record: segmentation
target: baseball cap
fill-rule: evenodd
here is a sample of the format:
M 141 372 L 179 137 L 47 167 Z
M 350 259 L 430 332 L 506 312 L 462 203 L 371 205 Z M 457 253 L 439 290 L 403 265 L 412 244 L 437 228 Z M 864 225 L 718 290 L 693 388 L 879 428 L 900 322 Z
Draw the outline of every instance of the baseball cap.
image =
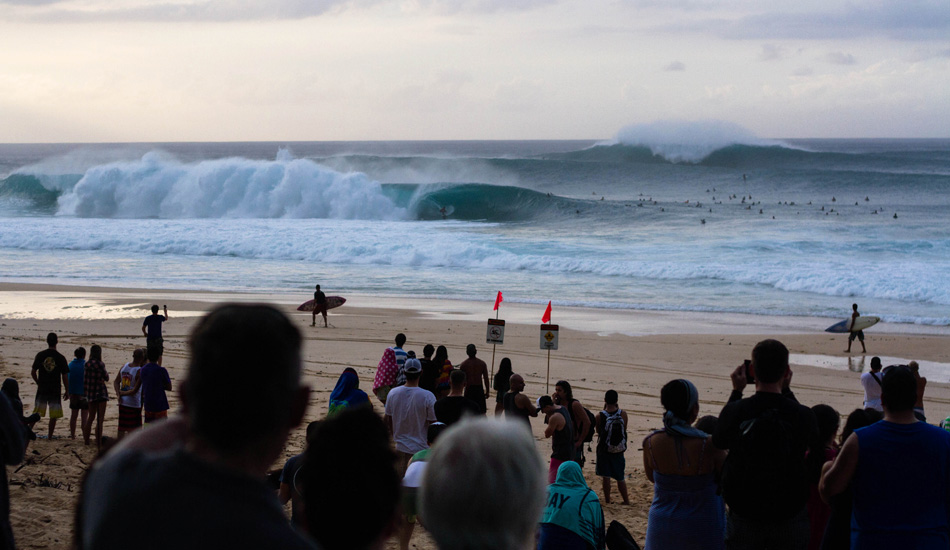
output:
M 421 362 L 417 359 L 411 358 L 406 360 L 404 368 L 404 373 L 420 373 L 422 369 Z

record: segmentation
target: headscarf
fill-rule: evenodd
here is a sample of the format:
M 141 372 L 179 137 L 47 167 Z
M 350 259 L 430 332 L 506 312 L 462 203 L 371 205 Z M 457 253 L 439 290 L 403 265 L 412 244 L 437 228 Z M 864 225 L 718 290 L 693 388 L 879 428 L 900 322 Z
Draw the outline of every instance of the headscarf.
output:
M 396 360 L 395 351 L 391 348 L 386 348 L 378 364 L 373 386 L 374 393 L 382 386 L 394 386 L 398 372 L 398 368 Z
M 686 420 L 675 415 L 672 410 L 667 410 L 664 414 L 663 421 L 666 433 L 671 436 L 676 437 L 692 437 L 706 439 L 709 434 L 690 425 Z M 691 411 L 698 403 L 698 391 L 694 384 L 685 379 L 680 379 L 676 381 L 681 383 L 686 387 L 688 396 L 688 401 L 685 411 Z
M 359 380 L 355 371 L 348 367 L 341 375 L 336 385 L 329 398 L 329 410 L 327 417 L 332 417 L 348 407 L 354 407 L 368 402 L 367 394 L 358 388 Z
M 547 504 L 542 514 L 541 523 L 548 523 L 560 526 L 577 534 L 596 549 L 605 549 L 605 532 L 603 512 L 597 494 L 588 487 L 578 464 L 572 461 L 568 461 L 561 464 L 558 469 L 555 483 L 549 486 Z

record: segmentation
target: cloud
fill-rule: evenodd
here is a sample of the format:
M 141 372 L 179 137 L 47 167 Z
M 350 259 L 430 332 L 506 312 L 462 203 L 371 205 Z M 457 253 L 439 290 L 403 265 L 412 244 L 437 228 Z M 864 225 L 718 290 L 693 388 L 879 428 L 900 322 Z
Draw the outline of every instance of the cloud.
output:
M 118 21 L 141 22 L 230 22 L 268 20 L 293 20 L 317 17 L 331 12 L 385 4 L 383 0 L 179 0 L 0 0 L 0 5 L 13 5 L 18 7 L 0 18 L 45 22 L 103 22 Z M 554 0 L 409 0 L 399 5 L 402 11 L 411 13 L 424 12 L 443 14 L 466 13 L 489 13 L 509 11 L 525 11 L 558 1 Z
M 779 45 L 773 44 L 763 44 L 762 49 L 758 57 L 758 61 L 771 61 L 780 60 L 785 57 L 785 49 Z
M 680 72 L 685 71 L 685 65 L 679 61 L 675 61 L 664 67 L 664 71 L 669 72 Z
M 858 63 L 856 59 L 851 53 L 835 52 L 831 52 L 826 55 L 824 59 L 829 63 L 840 65 L 854 65 Z
M 797 77 L 801 77 L 810 76 L 814 74 L 814 70 L 809 67 L 799 67 L 793 71 L 792 75 Z

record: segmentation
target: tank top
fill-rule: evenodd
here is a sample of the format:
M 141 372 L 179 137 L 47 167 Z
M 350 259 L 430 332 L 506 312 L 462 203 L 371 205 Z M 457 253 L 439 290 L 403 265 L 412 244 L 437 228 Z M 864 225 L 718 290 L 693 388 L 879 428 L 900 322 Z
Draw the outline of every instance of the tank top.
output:
M 552 453 L 551 458 L 559 460 L 571 460 L 575 457 L 573 426 L 571 417 L 564 406 L 555 410 L 555 413 L 559 413 L 565 418 L 565 427 L 561 430 L 554 433 L 552 437 Z
M 504 394 L 503 405 L 506 419 L 521 419 L 530 427 L 530 411 L 517 407 L 515 403 L 515 398 L 519 394 L 508 392 Z

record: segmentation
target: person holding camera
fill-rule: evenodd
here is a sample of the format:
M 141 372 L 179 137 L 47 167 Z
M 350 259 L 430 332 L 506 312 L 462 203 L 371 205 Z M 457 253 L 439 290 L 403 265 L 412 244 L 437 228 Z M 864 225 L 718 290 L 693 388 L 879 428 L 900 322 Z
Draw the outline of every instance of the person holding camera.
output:
M 740 366 L 732 373 L 733 395 L 722 410 L 712 441 L 717 448 L 730 451 L 723 466 L 722 495 L 729 508 L 726 519 L 725 543 L 728 550 L 761 548 L 803 550 L 807 547 L 810 532 L 806 506 L 809 495 L 809 485 L 805 460 L 806 451 L 818 437 L 817 421 L 811 409 L 799 404 L 788 388 L 791 378 L 788 347 L 776 340 L 763 340 L 753 348 L 751 362 Z M 744 399 L 738 399 L 750 378 L 755 385 L 756 394 Z

